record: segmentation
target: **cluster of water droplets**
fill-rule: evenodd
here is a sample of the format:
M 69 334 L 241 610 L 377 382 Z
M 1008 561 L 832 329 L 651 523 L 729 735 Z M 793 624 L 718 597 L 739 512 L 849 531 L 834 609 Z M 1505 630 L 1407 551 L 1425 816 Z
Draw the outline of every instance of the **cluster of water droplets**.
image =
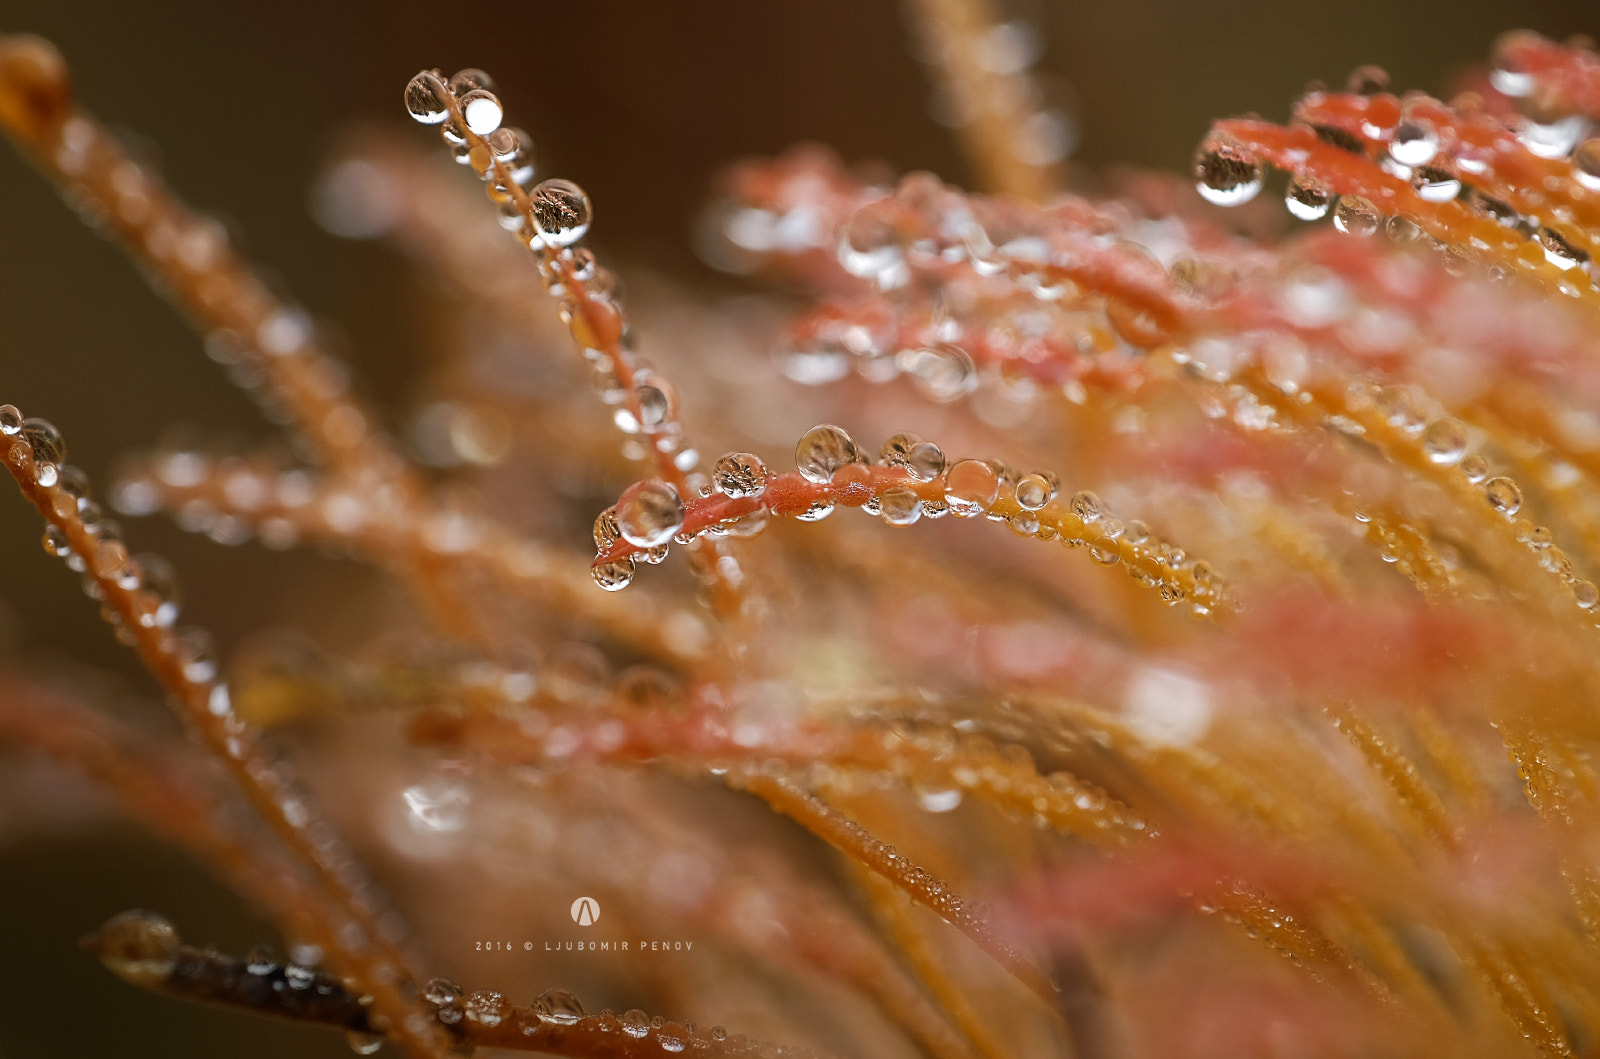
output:
M 473 1027 L 494 1028 L 506 1023 L 520 1027 L 520 1035 L 533 1037 L 546 1028 L 568 1027 L 608 1034 L 614 1033 L 638 1040 L 651 1039 L 668 1053 L 713 1045 L 738 1055 L 754 1045 L 741 1035 L 732 1037 L 720 1025 L 704 1028 L 689 1020 L 674 1021 L 633 1008 L 619 1015 L 609 1008 L 591 1016 L 575 993 L 559 988 L 545 991 L 524 1008 L 518 1008 L 498 992 L 482 990 L 469 993 L 453 981 L 435 977 L 424 987 L 423 998 L 432 1006 L 439 1022 L 469 1036 Z
M 1436 123 L 1429 100 L 1388 96 L 1388 77 L 1380 70 L 1366 66 L 1352 73 L 1346 90 L 1365 98 L 1366 116 L 1361 132 L 1373 146 L 1348 130 L 1330 125 L 1311 126 L 1321 141 L 1376 163 L 1385 172 L 1408 182 L 1419 199 L 1430 204 L 1455 202 L 1534 244 L 1541 253 L 1514 257 L 1525 265 L 1542 260 L 1564 271 L 1581 268 L 1591 281 L 1600 282 L 1600 266 L 1557 225 L 1575 223 L 1562 198 L 1600 190 L 1600 139 L 1583 116 L 1552 103 L 1547 94 L 1536 93 L 1532 75 L 1503 65 L 1507 48 L 1501 46 L 1492 80 L 1498 90 L 1514 99 L 1524 112 L 1512 129 L 1524 149 L 1542 159 L 1567 161 L 1575 188 L 1564 192 L 1556 188 L 1528 188 L 1532 201 L 1548 201 L 1548 216 L 1523 214 L 1470 183 L 1472 177 L 1488 173 L 1495 162 L 1494 149 L 1464 139 L 1452 128 Z M 1423 242 L 1438 252 L 1448 270 L 1460 275 L 1478 255 L 1469 244 L 1518 246 L 1502 237 L 1485 240 L 1480 233 L 1459 244 L 1431 238 L 1419 217 L 1400 211 L 1387 216 L 1372 199 L 1358 195 L 1337 196 L 1315 173 L 1291 171 L 1285 194 L 1285 207 L 1297 220 L 1314 221 L 1330 216 L 1336 230 L 1360 238 L 1383 232 L 1401 246 Z M 1197 189 L 1210 203 L 1237 206 L 1254 198 L 1263 185 L 1265 166 L 1248 146 L 1215 136 L 1202 145 L 1193 164 Z M 1581 279 L 1568 276 L 1562 283 L 1563 292 L 1577 294 L 1585 287 Z M 1486 269 L 1491 279 L 1510 275 L 1503 267 Z M 1323 91 L 1316 88 L 1307 100 L 1320 100 Z

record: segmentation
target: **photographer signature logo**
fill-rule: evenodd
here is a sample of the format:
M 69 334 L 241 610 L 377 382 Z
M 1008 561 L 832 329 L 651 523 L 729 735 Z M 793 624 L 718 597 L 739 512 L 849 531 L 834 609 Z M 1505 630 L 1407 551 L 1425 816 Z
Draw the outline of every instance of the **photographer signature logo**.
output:
M 592 926 L 597 922 L 600 916 L 600 908 L 598 902 L 592 898 L 585 896 L 576 899 L 571 906 L 570 913 L 574 922 L 581 926 Z

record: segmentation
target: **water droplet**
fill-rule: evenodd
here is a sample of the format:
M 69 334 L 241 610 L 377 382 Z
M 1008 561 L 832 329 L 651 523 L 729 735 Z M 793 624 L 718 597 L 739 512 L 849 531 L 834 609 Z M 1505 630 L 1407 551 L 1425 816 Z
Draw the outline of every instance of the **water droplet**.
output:
M 833 513 L 835 506 L 831 501 L 819 500 L 813 502 L 805 511 L 795 516 L 799 521 L 815 522 L 824 520 Z
M 1015 493 L 1018 504 L 1026 510 L 1035 511 L 1042 509 L 1054 499 L 1059 487 L 1058 479 L 1053 473 L 1046 471 L 1030 473 L 1017 482 Z
M 796 450 L 797 469 L 809 481 L 820 484 L 831 481 L 837 471 L 848 464 L 861 462 L 862 456 L 854 439 L 840 427 L 823 423 L 808 430 L 799 440 Z
M 431 125 L 442 123 L 449 116 L 449 111 L 433 87 L 434 78 L 425 72 L 418 74 L 411 79 L 406 88 L 404 97 L 407 111 L 418 122 Z
M 636 1038 L 642 1038 L 648 1035 L 650 1028 L 650 1018 L 645 1012 L 639 1009 L 628 1009 L 621 1017 L 621 1025 L 625 1033 Z
M 1587 610 L 1595 609 L 1600 604 L 1600 591 L 1593 582 L 1585 580 L 1575 580 L 1571 586 L 1575 601 L 1580 608 Z
M 896 357 L 901 369 L 911 377 L 918 390 L 930 399 L 943 403 L 954 401 L 972 391 L 977 386 L 977 372 L 971 357 L 959 347 L 946 343 L 907 351 Z
M 1433 166 L 1418 166 L 1411 174 L 1410 183 L 1420 198 L 1427 202 L 1436 203 L 1448 202 L 1456 198 L 1461 189 L 1461 180 L 1448 170 Z
M 1491 506 L 1507 517 L 1515 515 L 1520 509 L 1522 502 L 1521 488 L 1511 479 L 1506 477 L 1495 477 L 1484 483 L 1485 495 Z
M 1416 243 L 1424 233 L 1422 227 L 1412 215 L 1397 214 L 1389 217 L 1385 223 L 1385 235 L 1397 246 L 1406 246 Z
M 1197 190 L 1207 201 L 1220 206 L 1236 206 L 1248 202 L 1258 194 L 1263 184 L 1263 167 L 1255 155 L 1237 144 L 1214 141 L 1203 146 L 1194 161 L 1193 169 Z
M 1438 139 L 1431 129 L 1418 123 L 1403 122 L 1394 129 L 1393 137 L 1388 146 L 1388 154 L 1395 162 L 1408 167 L 1422 166 L 1431 161 L 1438 152 Z
M 860 207 L 848 218 L 842 228 L 838 250 L 838 259 L 846 271 L 863 278 L 876 279 L 896 269 L 903 261 L 899 235 L 895 221 L 895 203 L 891 200 L 883 200 Z
M 441 1006 L 459 1001 L 464 997 L 465 991 L 461 986 L 446 978 L 437 977 L 430 980 L 426 985 L 423 992 L 424 999 L 436 1006 Z
M 1333 224 L 1341 232 L 1359 237 L 1369 237 L 1375 233 L 1380 223 L 1380 215 L 1375 207 L 1368 199 L 1358 196 L 1346 196 L 1341 198 L 1334 211 Z
M 559 249 L 575 244 L 586 235 L 592 222 L 592 208 L 587 194 L 575 183 L 562 179 L 549 179 L 538 184 L 528 196 L 539 238 L 549 247 Z
M 1469 439 L 1467 428 L 1458 420 L 1446 417 L 1436 420 L 1428 425 L 1423 434 L 1423 448 L 1431 463 L 1450 466 L 1460 461 L 1465 455 Z
M 888 440 L 880 451 L 880 457 L 885 465 L 905 469 L 915 480 L 924 482 L 931 481 L 945 472 L 946 460 L 942 450 L 934 443 L 922 440 L 913 434 L 902 433 L 894 436 Z
M 1592 138 L 1584 141 L 1574 149 L 1571 158 L 1574 175 L 1580 184 L 1592 191 L 1600 191 L 1600 138 Z M 0 419 L 3 419 L 4 410 L 0 408 Z
M 920 499 L 915 490 L 905 486 L 893 486 L 883 491 L 879 499 L 881 517 L 891 525 L 904 526 L 914 524 L 921 516 L 922 512 Z
M 1285 196 L 1285 207 L 1295 217 L 1304 221 L 1314 221 L 1326 216 L 1333 197 L 1331 190 L 1321 181 L 1309 176 L 1296 176 L 1289 181 Z
M 617 517 L 617 508 L 613 507 L 601 512 L 596 518 L 593 528 L 593 538 L 597 553 L 603 553 L 609 550 L 621 536 L 621 532 Z
M 1543 249 L 1545 260 L 1563 270 L 1571 269 L 1582 263 L 1588 256 L 1585 252 L 1575 246 L 1562 234 L 1548 227 L 1541 227 L 1538 231 L 1536 237 Z
M 217 679 L 218 665 L 214 642 L 209 632 L 201 628 L 188 628 L 178 634 L 177 654 L 182 666 L 184 678 L 193 684 L 201 684 Z M 176 618 L 176 604 L 171 604 L 172 617 L 167 623 Z M 158 613 L 157 618 L 158 624 L 165 615 Z
M 0 405 L 0 435 L 9 436 L 15 436 L 21 433 L 24 419 L 19 409 L 11 404 Z
M 1381 67 L 1374 65 L 1364 65 L 1356 68 L 1347 76 L 1346 89 L 1350 93 L 1371 96 L 1388 91 L 1390 80 L 1388 73 Z
M 726 1030 L 721 1025 L 713 1025 L 710 1032 L 712 1039 L 719 1042 L 726 1041 L 728 1035 Z
M 562 1024 L 572 1024 L 584 1017 L 586 1013 L 582 1004 L 576 995 L 566 989 L 551 989 L 541 994 L 535 1002 L 543 1019 Z
M 346 1043 L 355 1054 L 362 1055 L 371 1055 L 380 1050 L 386 1039 L 385 1035 L 360 1030 L 350 1029 L 346 1031 Z
M 478 136 L 486 136 L 499 128 L 503 117 L 503 108 L 499 99 L 491 92 L 481 89 L 475 89 L 461 98 L 460 103 L 468 128 Z
M 21 426 L 21 436 L 32 448 L 35 464 L 58 465 L 66 459 L 66 448 L 64 440 L 59 430 L 46 420 L 38 418 L 23 419 Z
M 1116 540 L 1107 535 L 1102 535 L 1094 540 L 1090 545 L 1090 558 L 1096 563 L 1103 566 L 1109 566 L 1114 565 L 1122 559 Z
M 943 788 L 917 787 L 914 792 L 920 805 L 925 811 L 932 813 L 947 813 L 960 806 L 963 800 L 963 792 L 958 788 Z
M 148 988 L 160 986 L 174 970 L 181 942 L 178 933 L 169 921 L 153 912 L 132 909 L 112 917 L 86 940 L 87 947 L 111 971 L 130 983 Z
M 1520 98 L 1528 95 L 1534 89 L 1534 78 L 1521 61 L 1512 57 L 1512 51 L 1519 45 L 1528 41 L 1531 35 L 1526 31 L 1511 31 L 1499 38 L 1494 45 L 1490 77 L 1491 84 L 1498 91 L 1511 98 Z
M 628 586 L 634 577 L 636 564 L 632 556 L 628 556 L 615 561 L 591 566 L 591 575 L 598 586 L 607 591 L 618 591 Z
M 1086 525 L 1092 524 L 1100 519 L 1103 513 L 1103 508 L 1100 500 L 1096 494 L 1090 491 L 1080 491 L 1073 496 L 1070 503 L 1070 508 L 1073 514 Z
M 946 474 L 945 500 L 957 515 L 971 517 L 984 513 L 996 502 L 999 490 L 999 479 L 994 469 L 982 460 L 968 459 L 957 462 Z
M 618 526 L 624 539 L 637 547 L 648 548 L 667 543 L 682 527 L 685 516 L 685 506 L 675 487 L 668 483 L 657 480 L 646 480 L 629 487 L 619 499 L 616 510 Z
M 488 990 L 478 990 L 467 997 L 464 1007 L 466 1017 L 469 1021 L 490 1027 L 499 1025 L 511 1010 L 511 1005 L 501 993 Z
M 1544 159 L 1558 159 L 1567 157 L 1589 130 L 1588 120 L 1581 114 L 1553 116 L 1548 122 L 1525 117 L 1517 131 L 1518 138 L 1530 153 Z
M 1482 481 L 1488 474 L 1488 463 L 1484 457 L 1477 455 L 1464 457 L 1460 464 L 1460 468 L 1470 482 L 1476 483 Z
M 766 466 L 759 456 L 748 453 L 730 453 L 718 459 L 713 468 L 712 477 L 715 487 L 728 496 L 736 498 L 758 497 L 765 492 L 769 475 Z
M 45 551 L 57 558 L 66 558 L 72 555 L 72 545 L 67 539 L 67 531 L 58 526 L 45 526 Z

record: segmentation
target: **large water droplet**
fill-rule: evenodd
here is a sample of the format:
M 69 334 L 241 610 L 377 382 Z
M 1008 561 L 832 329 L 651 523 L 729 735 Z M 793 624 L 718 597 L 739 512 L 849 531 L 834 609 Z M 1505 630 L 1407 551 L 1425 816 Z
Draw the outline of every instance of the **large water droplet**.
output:
M 535 1006 L 543 1019 L 562 1024 L 573 1024 L 585 1016 L 586 1012 L 578 997 L 570 991 L 563 989 L 551 989 L 541 994 L 535 1001 Z
M 841 265 L 852 274 L 875 280 L 903 262 L 892 199 L 862 206 L 847 219 L 841 230 L 838 257 Z
M 1427 202 L 1440 203 L 1455 200 L 1461 189 L 1461 181 L 1452 173 L 1447 170 L 1433 166 L 1419 166 L 1411 173 L 1410 182 L 1420 198 Z
M 346 1032 L 346 1043 L 355 1054 L 364 1056 L 374 1054 L 380 1050 L 386 1039 L 383 1034 L 368 1032 L 349 1028 Z
M 635 1038 L 642 1038 L 648 1035 L 650 1028 L 650 1018 L 647 1013 L 639 1009 L 629 1009 L 621 1017 L 621 1025 L 624 1032 Z
M 668 543 L 682 526 L 685 516 L 685 506 L 675 487 L 668 483 L 657 480 L 646 480 L 629 487 L 619 499 L 617 506 L 618 525 L 623 538 L 637 547 L 648 548 Z
M 1104 513 L 1103 504 L 1095 493 L 1085 490 L 1077 493 L 1071 498 L 1070 507 L 1073 514 L 1086 525 L 1091 524 L 1099 520 Z
M 1544 252 L 1544 256 L 1548 262 L 1563 270 L 1572 269 L 1586 260 L 1588 255 L 1559 232 L 1549 227 L 1540 227 L 1536 236 Z
M 716 488 L 728 496 L 736 498 L 757 497 L 765 492 L 769 475 L 766 466 L 759 456 L 748 453 L 730 453 L 718 459 L 713 468 L 712 479 Z
M 1446 417 L 1434 421 L 1428 425 L 1423 434 L 1423 448 L 1431 463 L 1450 466 L 1460 461 L 1465 454 L 1469 441 L 1468 429 L 1458 420 Z
M 85 941 L 86 946 L 111 971 L 130 983 L 147 988 L 160 987 L 174 970 L 181 943 L 178 933 L 170 922 L 157 914 L 142 910 L 130 910 L 112 917 Z
M 999 489 L 999 479 L 994 469 L 982 460 L 967 459 L 958 462 L 950 468 L 946 475 L 945 500 L 956 514 L 965 517 L 972 517 L 986 512 L 997 500 Z
M 1015 491 L 1018 504 L 1026 510 L 1035 511 L 1042 509 L 1054 499 L 1059 487 L 1059 481 L 1053 473 L 1046 471 L 1028 474 L 1018 481 Z
M 66 459 L 66 447 L 64 439 L 59 430 L 46 420 L 38 418 L 23 419 L 21 426 L 21 434 L 33 450 L 33 458 L 36 463 L 58 465 Z
M 1574 175 L 1580 184 L 1592 191 L 1600 191 L 1600 138 L 1592 138 L 1586 140 L 1575 148 L 1571 157 Z
M 879 510 L 883 519 L 891 525 L 904 526 L 913 524 L 921 517 L 922 511 L 920 499 L 914 489 L 904 486 L 893 486 L 883 491 L 879 498 Z
M 11 404 L 0 405 L 0 435 L 13 437 L 21 433 L 24 419 L 19 409 Z
M 1395 130 L 1388 147 L 1389 156 L 1396 162 L 1404 166 L 1411 167 L 1424 165 L 1432 160 L 1438 152 L 1438 139 L 1431 129 L 1415 122 L 1402 122 Z
M 424 988 L 423 995 L 428 1002 L 436 1006 L 441 1006 L 457 1002 L 465 996 L 465 989 L 451 980 L 441 977 L 435 977 L 428 982 Z
M 859 448 L 853 438 L 843 428 L 824 423 L 807 431 L 799 440 L 796 450 L 797 469 L 809 481 L 820 484 L 830 481 L 838 470 L 849 464 L 859 462 L 862 458 Z
M 1502 514 L 1508 517 L 1515 515 L 1522 505 L 1522 496 L 1520 488 L 1512 479 L 1505 477 L 1494 477 L 1484 483 L 1484 492 L 1489 504 Z
M 886 466 L 902 468 L 918 481 L 931 481 L 944 472 L 946 461 L 941 449 L 935 443 L 924 441 L 914 434 L 900 433 L 889 438 L 880 449 L 880 459 Z
M 468 128 L 478 136 L 486 136 L 499 128 L 503 117 L 503 107 L 497 96 L 487 90 L 477 89 L 467 93 L 461 98 L 460 103 Z
M 464 1006 L 466 1017 L 469 1021 L 489 1027 L 498 1026 L 511 1010 L 511 1005 L 501 993 L 488 990 L 478 990 L 468 996 Z
M 628 586 L 634 577 L 636 564 L 632 556 L 627 556 L 615 561 L 591 566 L 591 575 L 598 586 L 607 591 L 618 591 Z
M 1303 221 L 1315 221 L 1327 215 L 1333 196 L 1329 187 L 1312 176 L 1296 176 L 1290 180 L 1286 190 L 1285 205 L 1290 214 Z
M 1263 167 L 1255 155 L 1239 145 L 1227 142 L 1213 141 L 1203 146 L 1194 161 L 1193 169 L 1197 190 L 1207 201 L 1220 206 L 1236 206 L 1248 202 L 1258 194 L 1263 184 Z
M 971 392 L 977 384 L 977 373 L 971 357 L 959 347 L 947 344 L 904 351 L 896 358 L 902 371 L 911 376 L 914 383 L 923 394 L 937 402 L 952 402 Z
M 529 198 L 538 235 L 545 245 L 558 249 L 573 245 L 586 235 L 592 222 L 592 208 L 587 194 L 575 183 L 562 179 L 550 179 L 542 182 L 533 189 Z
M 1339 231 L 1358 237 L 1369 237 L 1377 231 L 1381 218 L 1375 206 L 1368 199 L 1358 196 L 1346 196 L 1341 198 L 1334 211 L 1333 224 Z
M 433 87 L 433 78 L 425 71 L 413 77 L 406 87 L 404 98 L 407 111 L 418 122 L 431 125 L 442 123 L 449 115 L 448 109 Z

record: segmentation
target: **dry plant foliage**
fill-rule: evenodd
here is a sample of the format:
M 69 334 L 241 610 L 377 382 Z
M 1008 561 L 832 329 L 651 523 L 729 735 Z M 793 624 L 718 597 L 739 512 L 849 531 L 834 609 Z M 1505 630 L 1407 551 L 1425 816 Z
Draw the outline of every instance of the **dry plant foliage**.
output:
M 121 914 L 85 941 L 110 970 L 145 990 L 343 1029 L 355 1050 L 438 1056 L 478 1045 L 582 1057 L 668 1055 L 1575 1055 L 1600 1049 L 1600 590 L 1600 138 L 1600 57 L 1521 33 L 1502 38 L 1480 83 L 1448 102 L 1392 91 L 1378 69 L 1299 99 L 1289 124 L 1222 120 L 1199 147 L 1190 182 L 1143 176 L 1104 200 L 1065 195 L 1051 114 L 1032 109 L 1026 57 L 977 2 L 913 4 L 936 73 L 971 111 L 963 135 L 994 195 L 965 194 L 922 172 L 889 182 L 810 148 L 734 170 L 704 226 L 707 259 L 794 291 L 798 310 L 742 298 L 719 309 L 645 289 L 664 333 L 636 337 L 609 270 L 585 246 L 592 205 L 580 186 L 543 175 L 482 71 L 418 73 L 403 101 L 486 190 L 399 135 L 352 146 L 319 192 L 326 223 L 343 236 L 388 238 L 458 294 L 467 321 L 406 450 L 360 402 L 312 323 L 74 102 L 62 57 L 38 38 L 0 37 L 0 124 L 88 222 L 118 242 L 293 439 L 298 457 L 176 448 L 130 456 L 107 495 L 124 515 L 164 513 L 220 542 L 319 547 L 377 565 L 403 582 L 429 624 L 353 657 L 249 656 L 222 672 L 203 632 L 180 628 L 171 568 L 130 549 L 49 422 L 0 405 L 0 455 L 59 556 L 155 677 L 194 738 L 176 741 L 24 671 L 4 673 L 0 740 L 79 769 L 280 925 L 289 957 L 196 949 L 156 912 Z M 501 979 L 457 984 L 431 975 L 464 934 L 508 950 Z M 667 942 L 672 958 L 574 962 L 564 944 Z M 1287 172 L 1288 234 L 1256 201 L 1271 169 Z M 781 311 L 789 334 L 775 359 L 759 337 Z M 605 911 L 591 928 L 566 914 L 580 896 Z

